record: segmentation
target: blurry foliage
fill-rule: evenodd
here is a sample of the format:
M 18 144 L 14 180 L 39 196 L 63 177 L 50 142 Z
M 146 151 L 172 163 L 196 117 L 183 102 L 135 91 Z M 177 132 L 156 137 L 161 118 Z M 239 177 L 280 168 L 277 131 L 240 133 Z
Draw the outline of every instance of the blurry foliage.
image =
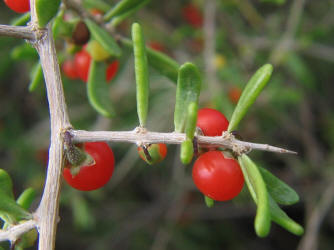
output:
M 57 249 L 147 249 L 153 246 L 162 249 L 234 249 L 295 249 L 301 239 L 274 225 L 268 239 L 257 239 L 252 226 L 255 209 L 247 195 L 243 193 L 234 202 L 218 203 L 211 209 L 206 208 L 201 194 L 196 190 L 191 179 L 191 166 L 185 167 L 180 164 L 177 146 L 169 145 L 167 159 L 155 166 L 146 166 L 129 144 L 111 143 L 117 163 L 114 176 L 104 189 L 86 193 L 73 190 L 64 183 L 61 200 L 61 220 L 58 228 Z M 302 201 L 287 209 L 286 213 L 304 226 L 307 218 L 306 212 L 308 204 L 321 194 L 327 182 L 333 179 L 334 149 L 334 98 L 333 71 L 334 55 L 333 3 L 329 0 L 306 2 L 296 34 L 292 38 L 292 45 L 274 67 L 273 77 L 248 114 L 239 130 L 245 140 L 282 146 L 299 152 L 298 156 L 277 155 L 272 153 L 252 152 L 252 157 L 298 191 Z M 45 177 L 47 148 L 49 143 L 49 119 L 44 87 L 40 86 L 36 92 L 28 93 L 29 75 L 35 61 L 33 53 L 29 61 L 20 60 L 20 48 L 22 41 L 1 37 L 0 42 L 0 159 L 1 167 L 10 173 L 14 182 L 16 196 L 29 186 L 33 187 L 41 194 Z M 229 118 L 235 104 L 228 99 L 227 90 L 232 86 L 244 87 L 251 74 L 261 65 L 270 61 L 272 51 L 286 29 L 292 1 L 274 0 L 246 1 L 253 9 L 244 9 L 240 0 L 216 1 L 216 53 L 225 59 L 216 67 L 218 88 L 212 94 L 209 82 L 205 78 L 199 105 L 221 109 Z M 162 44 L 167 54 L 181 64 L 189 60 L 195 63 L 204 72 L 203 48 L 206 40 L 203 30 L 194 28 L 183 19 L 181 8 L 190 1 L 151 1 L 142 9 L 121 23 L 115 30 L 130 38 L 130 25 L 134 20 L 141 23 L 147 41 L 155 41 Z M 129 130 L 139 125 L 136 113 L 134 72 L 132 56 L 124 50 L 120 59 L 122 65 L 117 77 L 110 85 L 110 95 L 116 108 L 116 116 L 110 121 L 100 117 L 88 103 L 85 83 L 63 77 L 65 93 L 71 120 L 76 129 Z M 148 121 L 148 129 L 155 131 L 171 131 L 173 126 L 173 110 L 175 99 L 175 84 L 149 67 L 151 87 Z M 333 243 L 334 224 L 332 219 L 327 219 L 321 228 L 319 249 L 331 249 Z M 6 8 L 1 0 L 0 5 L 0 24 L 9 24 L 17 15 Z M 66 44 L 61 39 L 57 43 L 59 54 L 65 53 Z M 195 0 L 195 4 L 202 10 L 206 1 Z M 333 218 L 333 210 L 326 216 Z M 105 1 L 112 5 L 116 1 Z

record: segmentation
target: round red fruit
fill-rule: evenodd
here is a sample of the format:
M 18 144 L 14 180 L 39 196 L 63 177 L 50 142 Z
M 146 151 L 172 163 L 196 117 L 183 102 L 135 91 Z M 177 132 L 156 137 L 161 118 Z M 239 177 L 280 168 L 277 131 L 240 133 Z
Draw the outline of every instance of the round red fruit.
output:
M 203 22 L 203 16 L 201 12 L 196 6 L 192 4 L 189 4 L 182 8 L 182 15 L 185 20 L 192 26 L 195 28 L 199 28 L 202 26 Z
M 86 51 L 84 49 L 75 54 L 74 63 L 77 74 L 82 81 L 86 82 L 88 81 L 88 77 L 91 60 L 92 60 L 90 54 Z
M 29 0 L 4 0 L 5 3 L 9 8 L 18 13 L 24 13 L 29 11 L 30 9 L 30 4 Z
M 138 147 L 138 152 L 140 157 L 150 165 L 161 162 L 166 156 L 167 152 L 167 147 L 165 144 L 161 143 L 159 144 L 151 144 L 147 146 L 147 153 L 145 154 L 143 147 Z
M 106 184 L 110 179 L 113 173 L 114 169 L 114 155 L 107 143 L 103 142 L 88 142 L 84 144 L 84 150 L 94 159 L 95 163 L 89 166 L 82 166 L 79 171 L 76 175 L 72 175 L 72 174 L 69 168 L 64 168 L 63 174 L 64 178 L 69 185 L 76 189 L 83 191 L 89 191 L 94 190 L 100 188 Z
M 230 88 L 228 92 L 228 96 L 230 100 L 233 104 L 237 104 L 240 97 L 242 93 L 241 89 L 239 87 L 233 86 L 235 87 Z
M 78 77 L 77 70 L 76 72 L 75 64 L 73 60 L 66 60 L 62 65 L 62 70 L 65 75 L 70 79 L 77 79 Z
M 214 109 L 207 108 L 203 108 L 198 111 L 198 116 L 196 126 L 200 128 L 205 136 L 221 136 L 223 131 L 226 131 L 228 127 L 229 123 L 225 116 L 220 112 Z
M 114 61 L 108 65 L 107 69 L 106 70 L 106 81 L 108 82 L 112 80 L 115 76 L 118 70 L 119 66 L 119 62 L 116 60 Z
M 244 183 L 244 178 L 242 172 L 238 163 L 235 159 L 225 157 L 222 152 L 218 151 L 211 151 L 203 154 L 197 159 L 194 165 L 192 172 L 192 177 L 195 184 L 198 189 L 205 195 L 214 200 L 219 201 L 226 201 L 232 199 L 239 194 L 243 187 Z

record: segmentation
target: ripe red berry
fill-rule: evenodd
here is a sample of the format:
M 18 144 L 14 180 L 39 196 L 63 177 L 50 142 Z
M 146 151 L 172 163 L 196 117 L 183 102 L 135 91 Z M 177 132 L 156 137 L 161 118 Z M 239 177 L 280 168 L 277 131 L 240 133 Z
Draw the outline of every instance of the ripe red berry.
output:
M 143 148 L 142 147 L 138 147 L 138 152 L 140 157 L 145 161 L 151 165 L 152 164 L 158 163 L 162 161 L 166 156 L 167 152 L 167 147 L 165 144 L 161 143 L 159 144 L 150 144 L 147 148 L 147 150 L 150 158 L 149 160 L 147 156 L 145 153 Z
M 199 28 L 202 26 L 203 22 L 203 16 L 200 10 L 194 5 L 190 3 L 191 4 L 188 4 L 184 7 L 182 9 L 182 15 L 185 20 L 186 21 L 192 26 L 195 28 Z
M 5 3 L 8 7 L 16 12 L 20 13 L 24 13 L 29 11 L 30 9 L 30 4 L 29 0 L 4 0 Z
M 76 79 L 78 78 L 78 74 L 76 70 L 74 61 L 72 60 L 65 60 L 62 65 L 62 70 L 67 77 L 71 79 Z
M 222 152 L 218 151 L 210 151 L 201 155 L 196 161 L 193 167 L 192 173 L 192 177 L 195 184 L 198 189 L 205 195 L 214 200 L 219 201 L 226 201 L 232 199 L 239 194 L 243 187 L 244 183 L 244 179 L 243 174 L 237 161 L 233 159 L 225 157 Z
M 90 55 L 87 51 L 83 49 L 75 54 L 74 63 L 77 74 L 82 81 L 86 82 L 88 81 L 88 77 L 91 60 L 92 60 Z
M 230 100 L 233 104 L 237 104 L 242 92 L 240 88 L 235 86 L 231 88 L 230 88 L 228 92 L 228 96 Z
M 119 66 L 119 62 L 116 60 L 114 61 L 108 65 L 107 69 L 106 70 L 106 81 L 108 82 L 112 80 L 115 76 L 118 70 Z
M 111 177 L 113 173 L 114 167 L 114 155 L 107 143 L 103 142 L 88 142 L 84 144 L 84 150 L 95 160 L 95 164 L 88 166 L 82 166 L 77 174 L 73 176 L 69 168 L 64 168 L 63 174 L 64 178 L 69 185 L 76 189 L 83 191 L 88 191 L 97 189 L 103 186 L 108 182 Z
M 162 52 L 165 52 L 166 49 L 165 48 L 161 43 L 154 41 L 152 41 L 148 43 L 148 47 L 152 48 L 154 50 Z
M 198 116 L 196 126 L 200 128 L 205 136 L 218 136 L 222 135 L 222 132 L 227 130 L 229 123 L 225 116 L 220 112 L 214 109 L 207 108 L 203 108 L 198 111 Z

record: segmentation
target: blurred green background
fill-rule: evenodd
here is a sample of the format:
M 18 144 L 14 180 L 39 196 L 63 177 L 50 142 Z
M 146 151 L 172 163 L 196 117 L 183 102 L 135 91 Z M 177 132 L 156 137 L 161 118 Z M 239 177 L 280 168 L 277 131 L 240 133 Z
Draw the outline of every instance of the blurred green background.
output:
M 334 2 L 329 0 L 313 1 L 300 0 L 286 1 L 282 0 L 162 1 L 153 1 L 119 25 L 116 31 L 130 38 L 130 27 L 133 20 L 141 23 L 147 43 L 159 43 L 165 52 L 180 63 L 191 61 L 198 65 L 204 77 L 204 84 L 200 99 L 201 107 L 218 108 L 229 118 L 235 105 L 233 94 L 243 88 L 251 75 L 266 62 L 275 65 L 272 78 L 242 123 L 239 132 L 244 140 L 275 145 L 298 151 L 298 156 L 276 154 L 267 152 L 251 152 L 251 156 L 259 165 L 266 168 L 297 190 L 301 198 L 299 203 L 284 209 L 290 217 L 305 226 L 306 232 L 301 238 L 293 235 L 274 224 L 267 239 L 256 238 L 253 226 L 255 207 L 246 191 L 230 202 L 217 202 L 213 208 L 207 208 L 200 193 L 195 187 L 191 178 L 191 166 L 182 166 L 179 159 L 179 147 L 169 144 L 167 157 L 161 164 L 149 166 L 139 158 L 135 145 L 123 143 L 110 143 L 116 157 L 116 168 L 111 181 L 102 189 L 91 192 L 76 191 L 64 183 L 61 198 L 60 215 L 61 219 L 58 227 L 56 249 L 150 249 L 154 250 L 173 249 L 254 249 L 258 250 L 299 249 L 333 249 L 334 211 L 331 207 L 334 199 L 334 97 L 334 28 Z M 23 59 L 13 57 L 12 50 L 24 41 L 0 36 L 0 167 L 8 171 L 14 181 L 15 195 L 20 194 L 25 187 L 32 187 L 42 194 L 46 168 L 47 150 L 49 143 L 49 125 L 48 106 L 43 85 L 31 94 L 28 90 L 29 74 L 35 61 L 34 57 Z M 88 103 L 85 83 L 62 77 L 71 121 L 76 129 L 95 130 L 132 130 L 138 125 L 136 110 L 133 59 L 130 53 L 124 53 L 121 59 L 121 66 L 116 78 L 110 85 L 111 99 L 117 110 L 117 116 L 111 120 L 99 116 Z M 148 124 L 148 129 L 154 131 L 172 131 L 176 85 L 150 68 L 150 83 L 151 87 Z M 204 24 L 194 28 L 185 17 L 183 8 L 190 3 L 197 7 Z M 9 10 L 1 0 L 0 5 L 0 24 L 8 24 L 17 14 Z M 66 41 L 58 39 L 57 44 L 58 51 L 65 55 Z M 113 4 L 117 1 L 105 1 Z

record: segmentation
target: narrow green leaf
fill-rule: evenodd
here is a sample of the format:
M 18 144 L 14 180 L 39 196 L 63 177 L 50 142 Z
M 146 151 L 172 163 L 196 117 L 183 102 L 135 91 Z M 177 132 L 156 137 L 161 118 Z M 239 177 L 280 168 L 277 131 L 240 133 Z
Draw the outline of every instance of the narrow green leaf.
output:
M 160 74 L 165 76 L 175 83 L 177 82 L 178 74 L 178 70 L 180 66 L 177 62 L 168 56 L 163 53 L 154 50 L 146 47 L 147 56 L 149 65 L 151 66 L 160 73 Z M 130 49 L 132 49 L 132 42 L 128 39 L 124 39 L 124 38 L 120 40 L 124 46 L 125 46 Z
M 269 195 L 269 202 L 270 206 L 271 218 L 274 222 L 278 224 L 290 232 L 296 235 L 301 235 L 305 232 L 304 231 L 303 227 L 291 219 L 278 205 L 273 198 Z
M 140 126 L 144 127 L 146 123 L 147 116 L 148 110 L 149 92 L 149 88 L 148 69 L 146 52 L 145 47 L 145 43 L 142 32 L 141 27 L 137 22 L 132 25 L 132 35 L 134 55 L 134 59 L 136 82 L 136 87 L 137 107 L 137 111 L 139 119 Z
M 255 101 L 257 97 L 267 83 L 272 73 L 273 69 L 272 65 L 266 64 L 256 71 L 256 72 L 251 78 L 244 89 L 235 109 L 230 120 L 228 131 L 230 132 L 237 129 L 238 124 L 242 119 L 250 107 Z
M 85 22 L 91 34 L 92 38 L 99 42 L 104 49 L 109 52 L 112 56 L 119 57 L 122 53 L 120 48 L 116 42 L 113 38 L 109 33 L 94 22 L 89 19 L 85 19 Z
M 27 210 L 29 209 L 32 203 L 36 197 L 36 191 L 32 188 L 26 188 L 21 194 L 16 201 L 21 207 Z
M 5 193 L 8 197 L 13 198 L 14 198 L 13 189 L 13 184 L 11 179 L 9 175 L 5 170 L 1 169 L 0 170 L 0 192 L 3 192 L 4 195 Z
M 194 139 L 194 135 L 196 130 L 196 126 L 198 110 L 198 104 L 195 102 L 190 102 L 188 106 L 186 121 L 186 128 L 185 126 L 186 137 L 192 140 Z
M 210 208 L 214 206 L 214 200 L 206 196 L 204 196 L 204 199 L 207 206 L 208 207 Z
M 181 147 L 180 158 L 182 163 L 186 165 L 190 163 L 193 157 L 194 151 L 193 146 L 193 142 L 188 137 L 186 140 L 182 142 Z
M 15 200 L 4 193 L 5 192 L 0 191 L 0 212 L 1 216 L 6 215 L 8 216 L 6 217 L 14 217 L 16 220 L 29 219 L 33 216 L 32 215 L 15 202 Z
M 255 221 L 255 225 L 254 223 L 256 233 L 259 237 L 263 237 L 267 236 L 270 230 L 271 222 L 270 212 L 269 207 L 269 200 L 267 191 L 265 183 L 258 168 L 255 164 L 247 155 L 244 154 L 240 156 L 239 155 L 238 160 L 240 165 L 248 188 L 250 192 L 253 199 L 257 205 L 257 211 Z
M 88 80 L 87 85 L 87 91 L 88 99 L 93 108 L 99 113 L 104 116 L 109 117 L 114 116 L 115 112 L 110 98 L 109 91 L 109 86 L 106 82 L 106 64 L 103 62 L 97 62 L 93 60 L 91 61 Z
M 105 1 L 99 0 L 84 0 L 83 3 L 84 7 L 87 9 L 97 9 L 101 11 L 106 12 L 110 10 L 111 6 L 107 3 Z
M 10 24 L 14 26 L 23 26 L 27 24 L 30 20 L 30 12 L 28 12 L 18 17 L 13 19 Z
M 148 61 L 151 66 L 157 70 L 157 71 L 171 80 L 175 83 L 177 83 L 178 74 L 178 70 L 180 66 L 177 62 L 165 54 L 161 52 L 148 48 L 147 49 L 148 57 Z
M 262 175 L 269 193 L 276 202 L 283 205 L 291 205 L 296 203 L 299 201 L 299 197 L 297 193 L 289 186 L 278 178 L 272 174 L 267 170 L 263 168 L 259 167 L 261 174 Z
M 138 7 L 140 7 L 149 2 L 149 0 L 120 0 L 115 7 L 111 9 L 108 13 L 105 14 L 104 19 L 106 21 L 108 21 L 118 16 L 118 17 L 122 16 L 123 18 L 124 19 L 138 9 Z
M 65 12 L 64 11 L 60 11 L 53 21 L 52 28 L 53 37 L 55 38 L 62 37 L 71 37 L 76 23 L 70 22 L 64 20 L 64 16 Z
M 26 43 L 20 45 L 15 47 L 11 52 L 11 57 L 15 60 L 27 60 L 38 59 L 38 54 L 36 50 L 30 44 Z
M 194 64 L 190 63 L 186 63 L 181 66 L 179 70 L 177 86 L 176 95 L 176 99 L 174 117 L 175 132 L 184 132 L 186 119 L 186 116 L 189 103 L 193 102 L 198 103 L 199 96 L 201 87 L 201 77 L 199 72 L 197 68 Z
M 58 11 L 61 1 L 62 0 L 36 0 L 36 10 L 38 18 L 38 23 L 40 27 L 45 27 L 53 17 L 55 17 Z
M 42 68 L 40 62 L 37 62 L 33 67 L 33 68 L 30 75 L 30 83 L 28 88 L 30 93 L 34 91 L 43 83 L 44 79 Z

